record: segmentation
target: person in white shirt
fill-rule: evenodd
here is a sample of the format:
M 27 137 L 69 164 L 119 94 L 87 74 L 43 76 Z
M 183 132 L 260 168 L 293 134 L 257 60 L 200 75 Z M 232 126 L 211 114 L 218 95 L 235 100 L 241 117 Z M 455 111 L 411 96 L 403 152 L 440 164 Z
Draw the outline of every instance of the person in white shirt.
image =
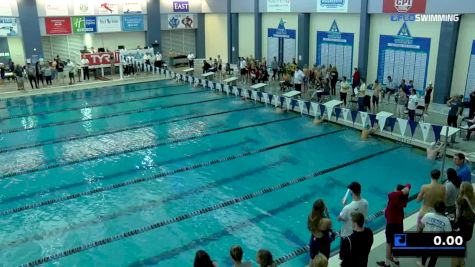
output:
M 86 77 L 88 81 L 90 77 L 89 76 L 89 63 L 88 59 L 84 58 L 82 58 L 81 61 L 81 63 L 83 71 L 83 78 L 84 82 L 86 79 Z
M 247 68 L 247 63 L 244 57 L 242 59 L 241 57 L 240 64 L 241 82 L 244 83 L 245 83 L 247 73 L 246 66 Z
M 195 57 L 193 53 L 191 52 L 190 51 L 187 57 L 188 61 L 188 64 L 189 68 L 193 68 L 194 66 L 194 61 Z
M 411 95 L 409 96 L 408 107 L 408 112 L 409 120 L 414 121 L 415 119 L 415 113 L 417 105 L 417 102 L 418 98 L 415 89 L 412 88 L 411 91 Z
M 367 200 L 361 197 L 361 184 L 357 182 L 352 182 L 348 187 L 348 192 L 351 193 L 352 198 L 352 202 L 346 205 L 346 200 L 347 196 L 346 194 L 342 202 L 344 207 L 337 218 L 338 221 L 342 221 L 343 223 L 340 233 L 342 243 L 348 241 L 348 237 L 353 233 L 353 224 L 351 220 L 351 214 L 354 212 L 358 212 L 363 214 L 367 219 L 368 211 L 368 204 Z M 343 247 L 344 243 L 339 246 Z
M 294 82 L 295 90 L 297 91 L 301 91 L 302 86 L 303 82 L 305 76 L 303 72 L 299 66 L 297 66 L 297 68 L 294 74 Z
M 422 227 L 424 232 L 442 233 L 447 232 L 451 232 L 452 230 L 451 224 L 449 219 L 444 215 L 446 208 L 444 201 L 437 201 L 434 206 L 434 211 L 426 213 L 421 220 Z M 437 261 L 438 256 L 435 255 L 430 257 L 429 264 L 428 266 L 435 266 Z M 416 262 L 420 266 L 425 266 L 426 262 L 429 257 L 423 255 L 422 262 Z
M 151 69 L 151 55 L 149 53 L 145 53 L 143 57 L 144 65 L 144 67 L 146 71 L 150 71 Z
M 75 78 L 74 74 L 75 70 L 75 66 L 73 62 L 69 59 L 67 61 L 66 68 L 69 75 L 70 81 L 69 85 L 70 84 L 71 85 L 75 83 Z
M 346 76 L 343 76 L 343 79 L 340 85 L 340 101 L 343 101 L 345 107 L 347 104 L 347 95 L 350 89 L 350 85 L 348 81 Z
M 155 59 L 155 65 L 154 63 L 155 68 L 162 68 L 162 54 L 159 52 L 157 52 Z

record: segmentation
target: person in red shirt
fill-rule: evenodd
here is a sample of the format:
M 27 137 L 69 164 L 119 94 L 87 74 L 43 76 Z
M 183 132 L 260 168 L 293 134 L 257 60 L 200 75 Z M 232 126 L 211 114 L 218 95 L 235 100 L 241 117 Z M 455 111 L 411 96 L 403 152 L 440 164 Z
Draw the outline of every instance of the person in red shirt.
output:
M 360 79 L 361 79 L 359 70 L 355 66 L 354 71 L 352 82 L 352 88 L 354 92 L 354 88 L 358 87 L 360 84 Z
M 403 224 L 404 216 L 404 208 L 406 207 L 408 200 L 408 196 L 411 186 L 410 184 L 404 185 L 406 186 L 400 185 L 397 186 L 395 191 L 388 193 L 388 202 L 387 206 L 385 210 L 385 217 L 387 222 L 385 231 L 386 237 L 386 259 L 383 261 L 378 261 L 377 266 L 390 267 L 390 261 L 397 265 L 399 265 L 399 261 L 392 256 L 392 247 L 394 243 L 394 235 L 398 233 L 402 233 L 404 230 Z

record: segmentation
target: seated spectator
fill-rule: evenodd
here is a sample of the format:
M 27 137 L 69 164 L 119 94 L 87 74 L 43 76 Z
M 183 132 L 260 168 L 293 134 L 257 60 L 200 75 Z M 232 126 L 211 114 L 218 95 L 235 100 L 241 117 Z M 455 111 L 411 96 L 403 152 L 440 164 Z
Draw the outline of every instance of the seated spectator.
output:
M 268 82 L 269 78 L 269 74 L 266 68 L 262 68 L 262 69 L 259 74 L 258 79 L 258 83 L 264 83 Z
M 210 71 L 211 67 L 211 66 L 205 59 L 203 62 L 203 73 L 206 73 Z
M 242 262 L 243 255 L 243 251 L 241 247 L 236 245 L 236 246 L 231 247 L 230 251 L 230 255 L 233 262 L 233 267 L 252 267 L 252 263 L 250 262 Z
M 466 141 L 470 140 L 471 132 L 475 131 L 475 117 L 471 119 L 468 119 L 467 121 L 467 125 L 465 126 L 460 127 L 468 132 L 467 133 L 465 140 Z
M 196 253 L 194 261 L 194 267 L 218 267 L 218 265 L 216 263 L 212 261 L 209 255 L 203 250 L 198 250 Z
M 445 145 L 444 143 L 440 142 L 432 142 L 428 148 L 426 149 L 427 155 L 427 159 L 430 160 L 434 160 L 440 157 L 440 153 L 444 147 Z
M 260 267 L 275 267 L 276 265 L 273 259 L 271 252 L 265 249 L 260 249 L 257 254 L 256 256 L 256 260 Z

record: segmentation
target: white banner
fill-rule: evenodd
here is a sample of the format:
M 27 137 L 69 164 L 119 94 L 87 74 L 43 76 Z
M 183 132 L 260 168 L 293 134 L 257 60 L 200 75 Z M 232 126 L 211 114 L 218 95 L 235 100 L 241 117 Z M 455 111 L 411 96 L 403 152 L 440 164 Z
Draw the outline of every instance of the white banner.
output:
M 68 1 L 62 0 L 44 0 L 44 4 L 45 12 L 46 16 L 68 16 L 69 14 L 68 5 Z
M 142 6 L 143 0 L 125 0 L 125 1 L 123 4 L 123 13 L 126 14 L 139 14 L 143 13 L 143 9 Z
M 402 136 L 404 137 L 405 135 L 405 133 L 407 126 L 408 121 L 404 119 L 398 118 L 397 119 L 397 120 L 399 127 L 401 135 Z
M 13 16 L 12 7 L 11 9 L 10 3 L 9 1 L 1 0 L 0 3 L 0 16 Z
M 120 32 L 122 31 L 121 22 L 122 21 L 120 16 L 100 16 L 98 17 L 97 18 L 97 31 L 100 32 Z
M 419 125 L 421 129 L 423 137 L 424 142 L 428 141 L 427 140 L 428 134 L 430 129 L 432 128 L 430 123 L 420 122 Z
M 348 1 L 350 0 L 317 0 L 317 12 L 341 13 L 347 13 L 348 11 Z
M 267 12 L 290 12 L 291 10 L 291 0 L 267 0 Z
M 104 0 L 96 2 L 98 6 L 99 11 L 99 15 L 115 15 L 119 14 L 119 2 L 116 0 Z
M 92 2 L 89 0 L 75 0 L 74 3 L 74 15 L 95 15 L 94 6 L 94 2 Z
M 195 18 L 194 14 L 168 14 L 168 29 L 189 29 L 196 28 Z
M 0 36 L 14 36 L 18 35 L 18 28 L 17 19 L 15 18 L 0 18 Z

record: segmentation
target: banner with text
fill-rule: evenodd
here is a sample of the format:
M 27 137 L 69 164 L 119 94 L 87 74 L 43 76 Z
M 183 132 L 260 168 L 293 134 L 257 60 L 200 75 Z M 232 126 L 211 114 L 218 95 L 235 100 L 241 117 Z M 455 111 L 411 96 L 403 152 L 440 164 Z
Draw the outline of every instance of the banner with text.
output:
M 17 36 L 18 34 L 18 26 L 17 19 L 15 18 L 0 18 L 0 36 Z
M 71 34 L 72 31 L 70 17 L 54 17 L 48 18 L 50 17 L 46 18 L 45 17 L 45 22 L 46 34 L 54 35 L 59 34 Z
M 97 32 L 97 28 L 96 17 L 92 16 L 86 16 L 84 17 L 73 17 L 72 19 L 73 33 L 90 33 Z
M 81 54 L 81 59 L 87 59 L 89 63 L 90 66 L 109 65 L 111 65 L 111 58 L 113 57 L 116 64 L 120 63 L 120 55 L 118 51 L 117 51 L 113 53 L 111 52 L 97 53 L 91 53 Z
M 345 13 L 348 12 L 348 1 L 350 0 L 317 0 L 317 12 L 341 13 Z
M 290 12 L 291 10 L 291 0 L 267 0 L 267 12 Z
M 129 32 L 136 31 L 144 31 L 144 17 L 141 15 L 128 15 L 122 17 L 122 23 L 123 31 Z
M 69 14 L 68 5 L 68 1 L 62 0 L 44 0 L 44 2 L 45 12 L 46 16 L 68 16 Z
M 143 13 L 142 2 L 144 1 L 140 0 L 126 0 L 123 4 L 123 13 L 126 14 L 138 14 Z
M 101 16 L 97 17 L 97 32 L 118 32 L 122 31 L 121 21 L 122 21 L 120 16 Z
M 168 28 L 171 29 L 189 29 L 196 28 L 196 26 L 194 22 L 195 20 L 194 14 L 169 14 L 168 17 Z
M 467 78 L 464 97 L 468 100 L 470 99 L 470 95 L 475 89 L 475 39 L 472 43 L 471 53 Z
M 425 13 L 426 9 L 426 0 L 383 0 L 383 13 Z

